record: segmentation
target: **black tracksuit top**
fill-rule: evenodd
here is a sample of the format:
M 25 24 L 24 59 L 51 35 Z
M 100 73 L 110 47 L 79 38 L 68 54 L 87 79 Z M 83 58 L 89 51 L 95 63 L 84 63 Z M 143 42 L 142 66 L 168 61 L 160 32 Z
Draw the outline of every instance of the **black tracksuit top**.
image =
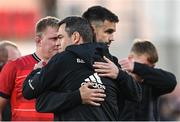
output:
M 133 102 L 127 101 L 125 102 L 125 106 L 120 118 L 122 119 L 120 120 L 134 120 L 139 121 L 137 120 L 146 121 L 156 121 L 160 120 L 159 115 L 159 104 L 158 106 L 159 98 L 160 96 L 171 92 L 173 91 L 177 83 L 176 78 L 172 73 L 165 71 L 161 69 L 149 67 L 149 66 L 135 62 L 134 69 L 134 73 L 139 75 L 140 77 L 144 79 L 144 82 L 140 84 L 142 89 L 142 101 L 138 102 Z
M 95 73 L 94 69 L 91 65 L 96 61 L 104 61 L 102 56 L 105 56 L 117 64 L 119 63 L 114 57 L 110 55 L 107 46 L 102 44 L 92 43 L 87 43 L 85 44 L 68 46 L 65 51 L 61 53 L 57 54 L 51 59 L 47 65 L 40 70 L 40 68 L 32 72 L 26 79 L 24 83 L 23 89 L 23 93 L 24 97 L 28 99 L 37 98 L 36 105 L 37 111 L 42 112 L 50 112 L 54 113 L 55 120 L 119 120 L 120 107 L 119 106 L 124 107 L 124 100 L 126 99 L 134 101 L 139 101 L 141 97 L 141 90 L 138 84 L 124 71 L 120 70 L 117 80 L 113 80 L 109 78 L 101 77 L 101 81 L 106 88 L 105 90 L 106 96 L 105 101 L 98 107 L 87 105 L 82 104 L 79 88 L 86 78 L 88 78 Z

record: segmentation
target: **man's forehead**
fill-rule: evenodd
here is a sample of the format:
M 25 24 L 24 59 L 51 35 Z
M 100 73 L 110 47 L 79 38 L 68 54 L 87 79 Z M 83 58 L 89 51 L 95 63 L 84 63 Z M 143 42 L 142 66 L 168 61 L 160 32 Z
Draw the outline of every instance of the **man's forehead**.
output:
M 52 27 L 50 26 L 46 28 L 44 32 L 46 34 L 56 34 L 58 32 L 58 28 L 56 27 Z
M 58 27 L 54 26 L 47 26 L 45 30 L 46 31 L 57 31 L 59 27 L 57 26 Z
M 95 22 L 95 21 L 91 23 L 94 29 L 102 29 L 104 31 L 115 32 L 116 30 L 116 23 L 108 21 L 109 20 L 105 20 L 103 23 L 103 21 L 99 21 Z
M 50 37 L 56 37 L 58 35 L 58 31 L 54 32 L 50 32 L 45 34 L 48 35 Z
M 64 31 L 65 33 L 65 24 L 64 24 L 60 25 L 60 26 L 58 30 L 58 35 L 63 33 Z
M 64 23 L 60 25 L 58 30 L 64 30 L 66 26 L 66 24 Z
M 116 28 L 116 23 L 115 22 L 111 22 L 107 20 L 105 20 L 103 24 L 105 28 L 115 30 Z

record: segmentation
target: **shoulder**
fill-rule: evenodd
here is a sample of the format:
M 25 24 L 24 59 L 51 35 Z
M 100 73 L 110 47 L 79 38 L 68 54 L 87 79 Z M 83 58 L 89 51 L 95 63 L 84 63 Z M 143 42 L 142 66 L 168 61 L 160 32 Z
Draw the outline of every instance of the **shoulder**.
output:
M 12 60 L 14 61 L 9 61 L 4 65 L 3 69 L 13 69 L 17 67 L 17 60 Z M 3 73 L 3 70 L 2 71 Z
M 75 58 L 75 54 L 74 56 L 73 53 L 66 51 L 62 51 L 64 52 L 58 53 L 51 58 L 50 62 L 55 62 L 53 63 L 58 62 L 62 62 L 60 63 L 64 62 L 67 62 L 72 60 L 72 58 Z
M 14 70 L 15 72 L 15 70 L 24 68 L 30 66 L 32 67 L 37 61 L 34 59 L 33 59 L 32 55 L 25 55 L 27 56 L 23 56 L 19 58 L 18 58 L 15 60 L 11 60 L 7 62 L 3 68 L 3 69 L 10 70 Z
M 35 58 L 34 58 L 32 54 L 28 54 L 30 55 L 26 55 L 19 58 L 15 60 L 17 63 L 21 63 L 26 64 L 33 62 L 37 62 Z

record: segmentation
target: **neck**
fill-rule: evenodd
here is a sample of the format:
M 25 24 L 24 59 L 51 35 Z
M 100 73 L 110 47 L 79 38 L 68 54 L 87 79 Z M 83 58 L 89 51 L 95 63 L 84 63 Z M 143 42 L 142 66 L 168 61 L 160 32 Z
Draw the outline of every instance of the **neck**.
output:
M 38 57 L 39 58 L 45 62 L 48 62 L 49 59 L 45 58 L 39 51 L 36 51 L 35 53 Z

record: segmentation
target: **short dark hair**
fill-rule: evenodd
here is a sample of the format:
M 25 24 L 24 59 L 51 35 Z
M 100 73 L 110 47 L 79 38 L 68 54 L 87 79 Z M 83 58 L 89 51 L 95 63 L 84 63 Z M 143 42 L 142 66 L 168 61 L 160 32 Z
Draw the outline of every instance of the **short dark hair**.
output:
M 119 22 L 118 16 L 117 16 L 109 10 L 104 7 L 100 6 L 94 6 L 89 8 L 88 9 L 88 10 L 83 13 L 82 17 L 88 20 L 90 23 L 94 21 L 100 21 L 105 22 L 103 21 L 107 20 L 111 22 L 115 22 L 115 23 Z
M 36 24 L 35 30 L 36 34 L 36 35 L 40 35 L 45 31 L 47 27 L 51 27 L 59 29 L 57 28 L 59 28 L 59 24 L 60 20 L 58 18 L 50 16 L 46 16 L 48 17 L 41 18 Z
M 158 55 L 156 47 L 152 44 L 154 43 L 149 42 L 151 41 L 145 40 L 135 39 L 133 45 L 131 49 L 131 52 L 137 55 L 147 55 L 147 60 L 152 64 L 156 63 L 158 60 Z
M 68 17 L 62 20 L 59 24 L 60 27 L 63 24 L 65 24 L 65 31 L 67 32 L 68 36 L 71 36 L 74 32 L 78 32 L 83 39 L 83 42 L 93 42 L 93 34 L 92 29 L 88 21 L 85 19 L 81 17 L 73 16 L 69 16 L 71 17 Z

